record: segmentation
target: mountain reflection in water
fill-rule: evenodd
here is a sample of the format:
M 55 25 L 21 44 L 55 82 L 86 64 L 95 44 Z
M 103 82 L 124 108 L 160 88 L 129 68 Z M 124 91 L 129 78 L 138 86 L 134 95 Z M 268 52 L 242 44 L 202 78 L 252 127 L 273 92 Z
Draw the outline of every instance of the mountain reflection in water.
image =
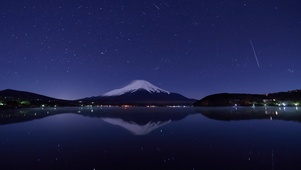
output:
M 109 107 L 111 108 L 93 107 L 68 107 L 64 108 L 35 108 L 31 109 L 9 110 L 0 111 L 0 125 L 13 123 L 24 122 L 64 113 L 72 113 L 84 116 L 99 118 L 108 123 L 122 127 L 137 135 L 147 134 L 159 127 L 167 124 L 171 122 L 183 119 L 189 115 L 196 114 L 201 114 L 208 118 L 218 120 L 228 121 L 235 120 L 267 119 L 274 120 L 284 120 L 301 122 L 301 108 L 297 107 L 220 107 L 207 107 L 185 108 L 145 108 L 143 107 L 131 108 Z
M 168 108 L 160 107 L 156 108 L 88 107 L 40 108 L 0 111 L 0 161 L 1 169 L 219 169 L 301 169 L 300 160 L 301 144 L 301 118 L 300 108 L 290 107 L 222 107 L 208 108 L 204 107 L 190 108 Z
M 188 113 L 186 109 L 174 109 L 170 110 L 169 108 L 138 108 L 140 107 L 134 108 L 126 109 L 118 107 L 108 108 L 76 108 L 73 107 L 69 108 L 43 108 L 45 109 L 37 108 L 33 109 L 13 110 L 6 111 L 1 113 L 0 120 L 0 124 L 6 124 L 22 122 L 38 119 L 44 118 L 50 116 L 66 113 L 72 113 L 80 115 L 89 117 L 98 118 L 107 123 L 121 127 L 129 131 L 135 135 L 144 135 L 148 134 L 154 130 L 171 122 L 183 119 L 190 114 L 194 114 L 193 110 L 188 110 Z
M 102 118 L 102 120 L 108 123 L 122 127 L 128 130 L 134 134 L 135 135 L 145 135 L 158 128 L 167 124 L 171 122 L 171 120 L 165 121 L 158 121 L 154 122 L 150 121 L 147 123 L 143 125 L 140 125 L 134 122 L 128 122 L 123 120 L 119 118 Z

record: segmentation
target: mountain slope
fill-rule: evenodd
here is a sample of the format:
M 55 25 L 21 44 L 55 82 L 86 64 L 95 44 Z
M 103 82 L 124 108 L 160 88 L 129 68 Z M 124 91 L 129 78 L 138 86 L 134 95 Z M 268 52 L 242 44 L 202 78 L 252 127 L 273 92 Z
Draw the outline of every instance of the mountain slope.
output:
M 82 99 L 82 101 L 87 101 L 91 102 L 92 101 L 96 104 L 124 105 L 126 104 L 133 105 L 143 105 L 141 106 L 150 105 L 163 105 L 161 106 L 170 105 L 191 105 L 197 100 L 189 99 L 184 96 L 177 93 L 172 93 L 168 91 L 158 87 L 144 80 L 137 80 L 122 88 L 113 90 L 108 92 L 101 96 L 93 97 Z
M 8 89 L 0 91 L 0 97 L 1 97 L 5 98 L 3 97 L 14 99 L 20 98 L 18 99 L 34 100 L 38 99 L 41 100 L 55 100 L 57 99 L 53 98 L 42 95 L 34 93 L 23 91 L 14 90 L 10 89 Z
M 77 103 L 72 101 L 59 99 L 54 98 L 34 93 L 23 91 L 14 90 L 10 89 L 8 89 L 0 91 L 0 101 L 2 104 L 2 108 L 24 107 L 35 107 L 43 105 L 46 106 L 55 106 L 53 105 L 60 106 L 73 106 L 77 104 Z

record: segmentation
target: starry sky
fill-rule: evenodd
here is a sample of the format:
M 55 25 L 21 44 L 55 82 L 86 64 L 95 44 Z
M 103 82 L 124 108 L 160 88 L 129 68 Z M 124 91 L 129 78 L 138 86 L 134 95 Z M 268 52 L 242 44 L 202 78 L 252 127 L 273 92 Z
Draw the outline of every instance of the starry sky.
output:
M 134 80 L 141 79 L 146 80 L 157 86 L 172 92 L 177 92 L 187 97 L 199 99 L 211 94 L 223 92 L 250 93 L 265 93 L 301 89 L 301 0 L 156 0 L 25 0 L 0 0 L 0 91 L 6 88 L 33 92 L 57 98 L 72 99 L 101 95 L 113 89 L 122 87 Z

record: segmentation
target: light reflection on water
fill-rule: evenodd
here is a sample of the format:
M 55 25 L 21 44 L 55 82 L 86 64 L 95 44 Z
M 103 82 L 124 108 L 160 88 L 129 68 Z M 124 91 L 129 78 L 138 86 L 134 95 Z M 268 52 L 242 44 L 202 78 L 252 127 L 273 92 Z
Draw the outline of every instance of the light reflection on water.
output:
M 301 154 L 301 114 L 299 108 L 291 107 L 278 107 L 234 108 L 227 108 L 100 108 L 65 108 L 27 109 L 15 111 L 0 111 L 0 161 L 1 169 L 107 169 L 225 169 L 300 169 L 299 158 Z

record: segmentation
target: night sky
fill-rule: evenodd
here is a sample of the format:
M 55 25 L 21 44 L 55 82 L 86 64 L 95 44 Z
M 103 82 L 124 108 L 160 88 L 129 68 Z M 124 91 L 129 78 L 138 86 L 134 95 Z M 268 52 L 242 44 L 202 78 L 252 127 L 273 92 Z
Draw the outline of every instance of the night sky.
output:
M 301 0 L 295 0 L 150 0 L 40 0 L 0 0 L 0 90 L 8 88 L 33 92 L 53 97 L 67 99 L 76 99 L 93 96 L 100 95 L 113 89 L 121 87 L 137 79 L 147 80 L 153 84 L 169 91 L 181 93 L 187 97 L 199 99 L 210 94 L 224 92 L 265 93 L 301 89 Z

